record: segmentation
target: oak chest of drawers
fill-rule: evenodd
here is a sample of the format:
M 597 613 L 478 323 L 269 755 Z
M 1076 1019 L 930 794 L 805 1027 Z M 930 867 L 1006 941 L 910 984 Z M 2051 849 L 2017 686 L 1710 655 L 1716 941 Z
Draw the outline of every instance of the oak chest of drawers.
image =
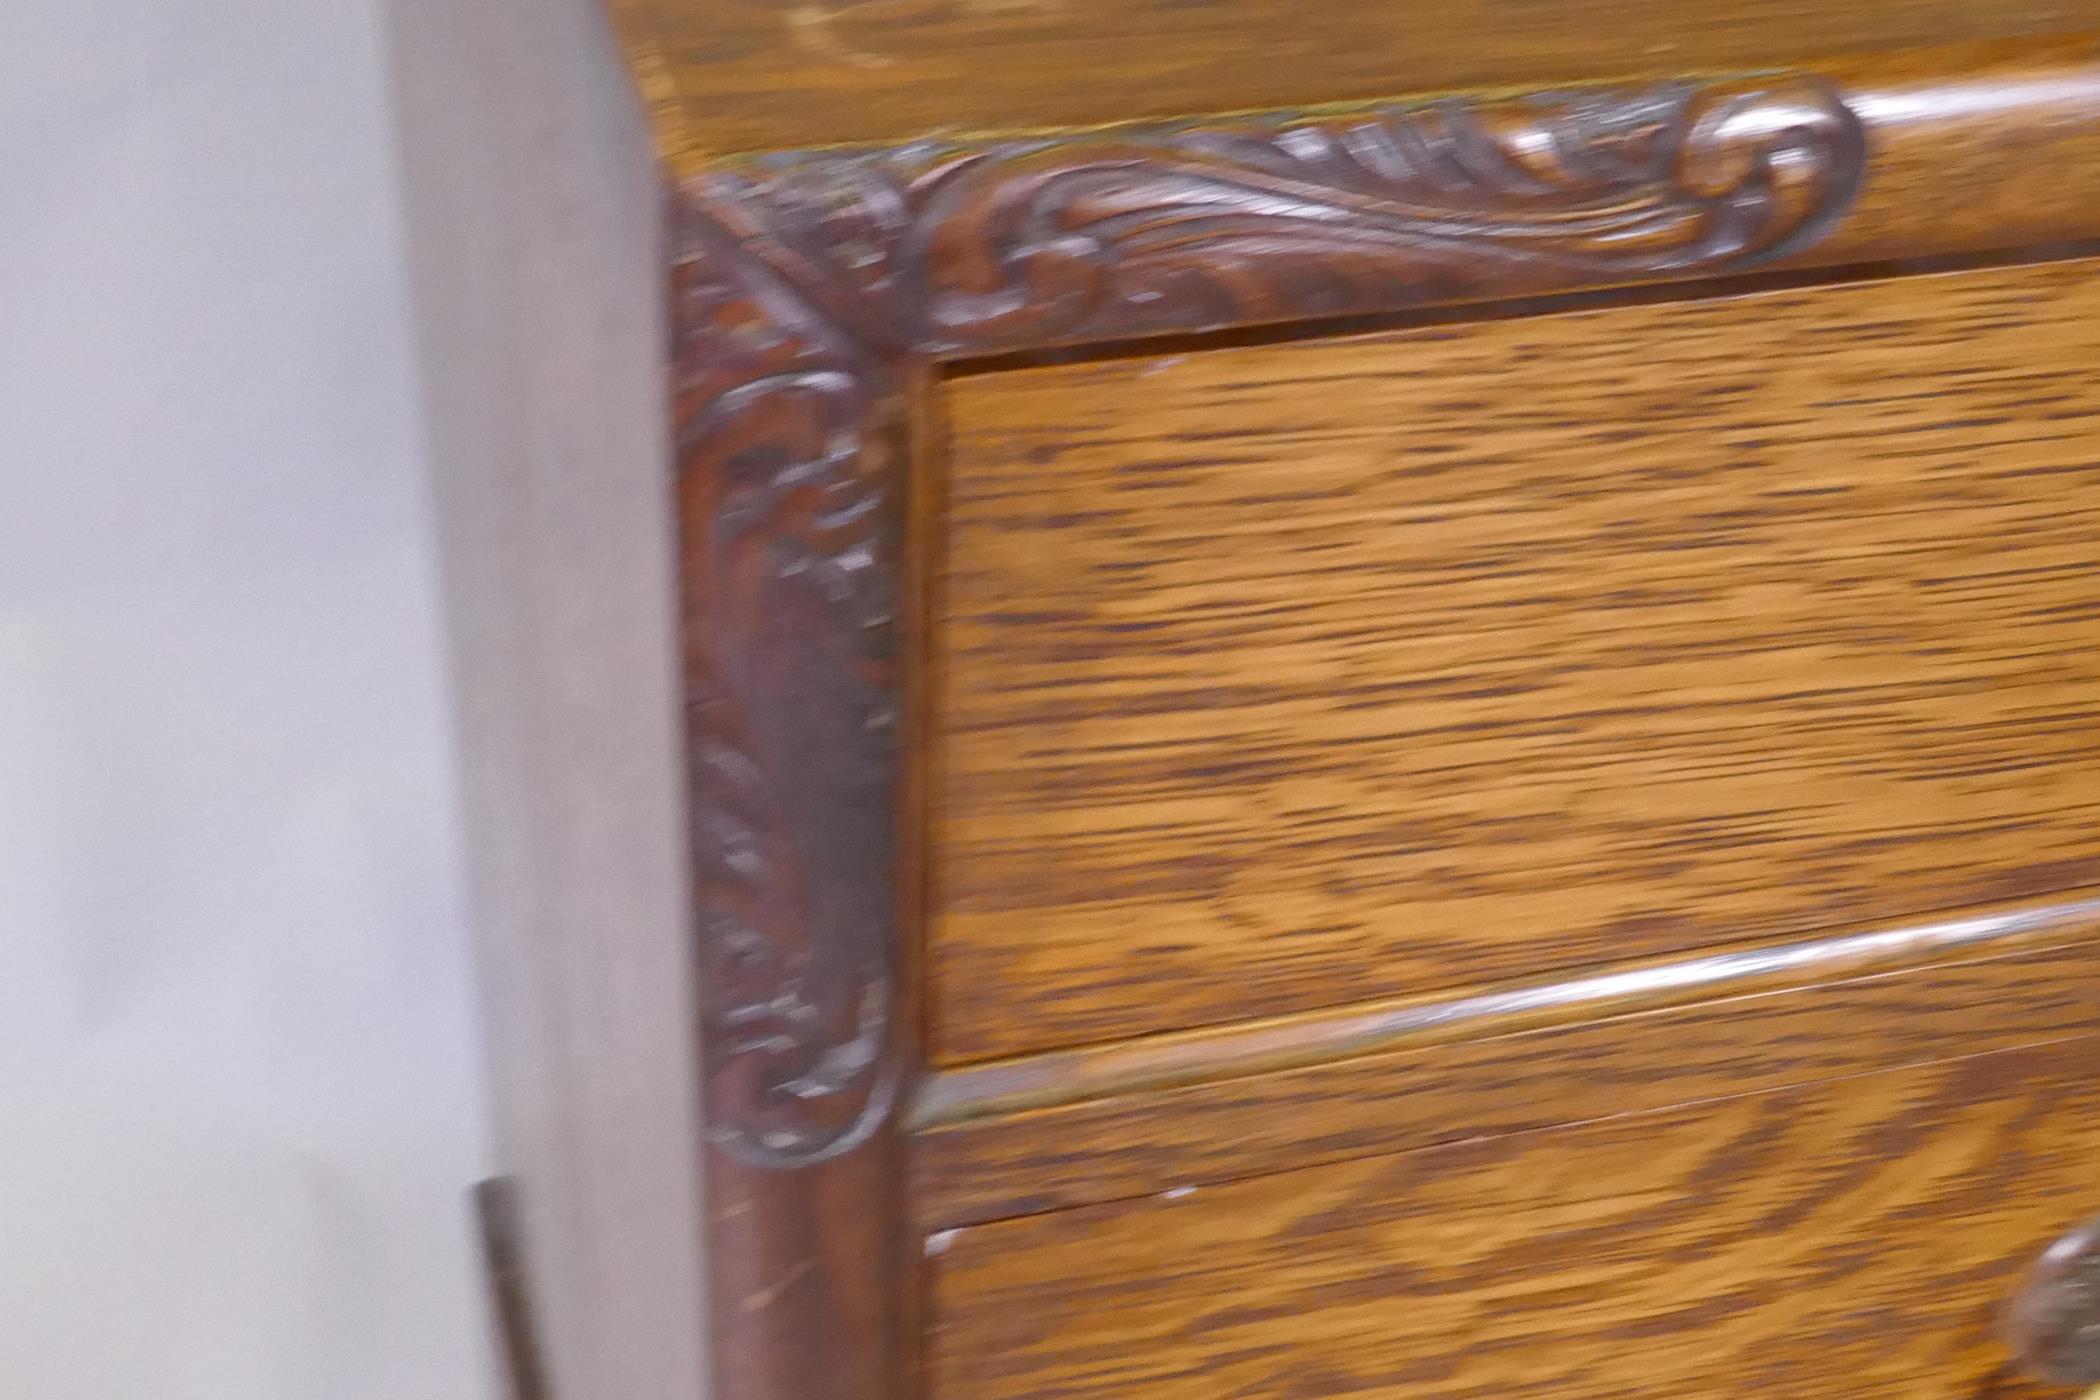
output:
M 1298 5 L 1272 0 L 787 5 L 633 0 L 618 11 L 667 167 L 693 857 L 715 1370 L 720 1400 L 1254 1400 L 1258 1397 L 2040 1397 L 2100 1376 L 2100 1263 L 2074 1234 L 2014 1299 L 2043 1250 L 2100 1209 L 2100 255 L 2100 16 L 2068 3 Z

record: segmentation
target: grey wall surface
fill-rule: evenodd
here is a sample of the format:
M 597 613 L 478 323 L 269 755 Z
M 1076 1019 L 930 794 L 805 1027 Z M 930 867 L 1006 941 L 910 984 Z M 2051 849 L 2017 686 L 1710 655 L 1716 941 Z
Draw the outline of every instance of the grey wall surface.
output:
M 556 1400 L 695 1400 L 705 1392 L 695 1017 L 684 866 L 661 188 L 636 98 L 597 0 L 387 0 L 421 356 L 449 597 L 478 942 L 483 950 L 494 1138 L 504 1172 L 517 1180 L 542 1354 Z
M 10 0 L 0 7 L 0 1126 L 0 1394 L 25 1400 L 475 1400 L 495 1393 L 464 1191 L 487 1167 L 438 595 L 387 79 L 374 6 L 350 0 Z

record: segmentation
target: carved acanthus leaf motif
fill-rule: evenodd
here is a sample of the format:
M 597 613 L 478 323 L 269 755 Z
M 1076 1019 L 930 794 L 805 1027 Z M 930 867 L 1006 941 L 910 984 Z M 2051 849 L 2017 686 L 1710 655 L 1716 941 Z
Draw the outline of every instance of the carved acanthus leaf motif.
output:
M 1156 130 L 1102 138 L 782 157 L 699 182 L 705 203 L 753 210 L 756 245 L 866 341 L 908 354 L 960 355 L 1396 308 L 1418 303 L 1755 266 L 1807 244 L 1849 207 L 1865 168 L 1861 123 L 1826 85 L 1798 79 L 1753 87 L 1669 85 L 1634 92 L 1580 91 L 1477 104 L 1451 100 L 1343 116 Z
M 895 588 L 884 364 L 804 309 L 798 293 L 703 220 L 685 227 L 691 250 L 675 267 L 682 524 L 688 543 L 685 643 L 693 823 L 710 1135 L 723 1150 L 762 1167 L 807 1166 L 853 1149 L 880 1125 L 895 1099 L 893 841 L 891 798 L 896 765 Z
M 1803 248 L 1845 213 L 1864 178 L 1865 141 L 1859 120 L 1826 85 L 1805 81 L 1575 92 L 1475 104 L 1447 100 L 1347 115 L 1131 132 L 1097 137 L 775 157 L 696 179 L 685 190 L 677 289 L 681 505 L 687 549 L 687 660 L 711 1125 L 722 1149 L 762 1166 L 804 1166 L 852 1150 L 881 1126 L 896 1094 L 897 532 L 902 415 L 895 396 L 901 362 L 1335 315 L 1748 268 Z

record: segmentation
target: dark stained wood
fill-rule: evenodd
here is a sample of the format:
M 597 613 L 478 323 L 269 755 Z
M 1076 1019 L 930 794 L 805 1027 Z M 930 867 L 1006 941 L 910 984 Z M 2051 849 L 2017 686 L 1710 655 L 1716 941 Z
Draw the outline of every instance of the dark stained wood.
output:
M 659 148 L 681 172 L 726 154 L 759 149 L 910 140 L 924 135 L 1090 127 L 1099 123 L 1370 100 L 1410 91 L 1556 86 L 1589 81 L 1767 69 L 1825 56 L 2095 28 L 2097 16 L 2084 0 L 1887 0 L 1841 5 L 1802 0 L 1717 0 L 1692 8 L 1671 0 L 1461 0 L 1438 6 L 1307 5 L 1291 0 L 1190 4 L 1182 0 L 1000 0 L 612 0 L 639 79 L 654 108 Z
M 733 166 L 691 177 L 684 186 L 693 206 L 808 302 L 832 334 L 890 354 L 950 358 L 1384 310 L 1443 301 L 1723 273 L 1810 259 L 1847 220 L 1866 180 L 1870 132 L 1839 87 L 1818 78 L 1781 74 L 1725 82 L 1405 103 L 1322 118 L 1280 113 L 1198 125 L 1130 129 L 1060 141 L 927 142 L 880 152 L 823 152 Z
M 901 1218 L 892 1109 L 911 1056 L 897 988 L 898 602 L 895 550 L 903 405 L 891 371 L 814 316 L 788 317 L 766 270 L 696 219 L 680 225 L 673 290 L 687 711 L 708 1159 L 705 1176 L 717 1400 L 819 1396 L 864 1400 L 892 1394 L 905 1363 Z M 855 444 L 842 456 L 833 447 L 841 432 Z
M 783 155 L 700 170 L 683 182 L 684 196 L 798 295 L 831 332 L 888 354 L 950 358 L 1662 280 L 1764 268 L 1822 267 L 2061 243 L 2100 236 L 2100 39 L 2037 46 L 1926 50 L 1856 67 L 1510 96 L 1424 98 L 1318 116 L 1282 113 L 1025 140 L 927 141 L 889 149 Z
M 849 1153 L 885 1119 L 898 1083 L 896 828 L 899 706 L 897 529 L 904 407 L 885 365 L 817 318 L 775 318 L 770 275 L 700 219 L 688 222 L 674 281 L 687 711 L 694 800 L 693 847 L 709 1058 L 711 1139 L 728 1154 L 766 1168 L 795 1169 Z
M 1248 1181 L 950 1231 L 928 1237 L 934 1309 L 928 1356 L 934 1400 L 1161 1400 L 1358 1395 L 1386 1400 L 1679 1400 L 1686 1396 L 1783 1396 L 1795 1400 L 2036 1400 L 2063 1392 L 2020 1380 L 1995 1329 L 2019 1273 L 2051 1238 L 2090 1210 L 2100 1190 L 2100 1042 L 2090 1036 L 1554 1130 L 1311 1168 Z
M 939 607 L 928 962 L 933 1060 L 953 1063 L 1399 995 L 1838 924 L 1878 922 L 2100 882 L 2100 399 L 2100 264 L 2070 263 L 967 378 L 950 392 L 951 475 Z
M 2100 1030 L 2100 943 L 2100 917 L 2090 903 L 2011 915 L 1615 972 L 1577 984 L 1542 987 L 1345 1018 L 1322 1017 L 1106 1047 L 1085 1058 L 1075 1052 L 943 1072 L 925 1084 L 910 1147 L 914 1212 L 928 1230 L 1270 1173 L 1316 1163 L 1510 1133 L 1863 1073 L 1886 1065 L 2010 1047 Z M 1290 1068 L 1282 1049 L 1329 1052 Z M 1377 1053 L 1345 1053 L 1351 1029 Z M 1309 1046 L 1319 1031 L 1342 1032 Z

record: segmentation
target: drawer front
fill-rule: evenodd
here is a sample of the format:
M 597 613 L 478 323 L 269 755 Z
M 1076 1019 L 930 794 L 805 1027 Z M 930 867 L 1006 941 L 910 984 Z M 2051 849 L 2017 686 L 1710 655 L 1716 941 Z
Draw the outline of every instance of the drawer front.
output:
M 2100 1047 L 2082 1038 L 1478 1143 L 1357 1161 L 954 1231 L 933 1241 L 929 1392 L 937 1400 L 1216 1400 L 1349 1395 L 1397 1400 L 1786 1397 L 1790 1400 L 2003 1400 L 2069 1393 L 2020 1381 L 1995 1331 L 2020 1273 L 2061 1230 L 2100 1209 Z
M 2100 267 L 2070 262 L 1689 303 L 1641 305 L 1327 341 L 987 374 L 953 382 L 931 633 L 927 960 L 933 1059 L 949 1063 L 1435 989 L 2030 895 L 2100 880 Z

